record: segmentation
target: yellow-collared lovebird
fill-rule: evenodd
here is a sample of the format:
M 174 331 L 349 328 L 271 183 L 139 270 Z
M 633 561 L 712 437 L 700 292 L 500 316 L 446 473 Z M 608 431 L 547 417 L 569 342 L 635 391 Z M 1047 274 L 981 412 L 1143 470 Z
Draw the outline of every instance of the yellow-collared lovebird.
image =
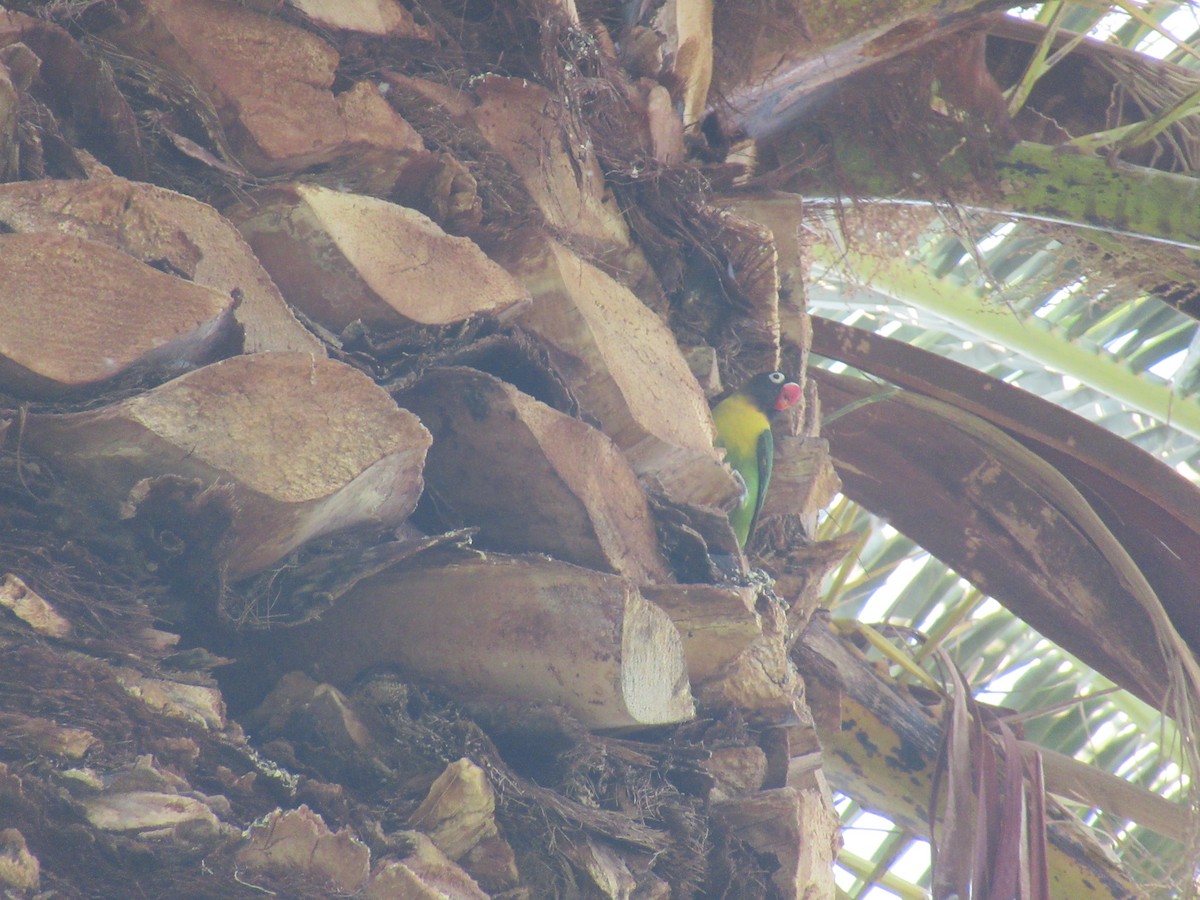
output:
M 742 478 L 745 490 L 738 506 L 728 515 L 740 547 L 745 548 L 752 537 L 769 483 L 773 466 L 774 444 L 770 424 L 775 415 L 798 402 L 802 394 L 801 388 L 780 371 L 755 375 L 739 390 L 719 402 L 712 411 L 717 433 L 716 445 L 726 450 L 726 460 Z

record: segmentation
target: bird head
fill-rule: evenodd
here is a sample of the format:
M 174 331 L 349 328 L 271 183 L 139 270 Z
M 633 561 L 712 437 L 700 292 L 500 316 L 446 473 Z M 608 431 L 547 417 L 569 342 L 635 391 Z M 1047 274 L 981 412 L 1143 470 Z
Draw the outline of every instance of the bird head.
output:
M 757 406 L 770 418 L 779 412 L 787 409 L 799 402 L 802 396 L 802 389 L 797 383 L 789 380 L 785 373 L 776 371 L 767 373 L 762 373 L 751 378 L 742 390 L 751 397 Z

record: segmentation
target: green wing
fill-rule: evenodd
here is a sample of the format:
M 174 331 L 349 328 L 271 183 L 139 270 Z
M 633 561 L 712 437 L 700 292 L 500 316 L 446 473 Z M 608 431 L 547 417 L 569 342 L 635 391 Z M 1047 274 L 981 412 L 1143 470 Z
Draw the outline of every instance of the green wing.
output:
M 758 482 L 754 504 L 746 539 L 742 547 L 749 547 L 755 531 L 759 514 L 761 510 L 772 473 L 774 449 L 772 432 L 769 427 L 760 434 L 757 443 Z

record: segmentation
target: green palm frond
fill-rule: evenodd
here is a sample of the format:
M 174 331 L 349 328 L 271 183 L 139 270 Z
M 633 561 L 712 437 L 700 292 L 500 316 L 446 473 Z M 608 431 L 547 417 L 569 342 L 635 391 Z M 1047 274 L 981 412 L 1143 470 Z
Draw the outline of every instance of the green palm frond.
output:
M 841 281 L 833 268 L 809 296 L 812 311 L 881 332 L 971 366 L 1083 415 L 1175 466 L 1200 472 L 1199 423 L 1180 413 L 1195 405 L 1193 390 L 1200 380 L 1198 323 L 1154 297 L 1123 285 L 1102 285 L 1098 291 L 1080 271 L 1054 255 L 1058 246 L 1037 228 L 1019 224 L 996 230 L 988 247 L 970 250 L 937 222 L 919 254 L 909 256 L 907 276 L 926 280 L 934 291 L 956 284 L 958 312 L 951 317 L 937 304 L 904 304 L 902 295 L 871 278 L 866 286 Z M 831 578 L 831 608 L 838 614 L 915 627 L 949 651 L 971 677 L 978 693 L 1019 713 L 1026 737 L 1153 791 L 1179 794 L 1179 776 L 1170 721 L 1127 692 L 1119 691 L 995 603 L 904 536 L 843 500 L 831 513 L 830 521 L 864 534 L 857 553 Z M 1141 826 L 1114 821 L 1097 809 L 1083 814 L 1147 884 L 1171 875 L 1159 861 L 1181 852 L 1180 845 Z M 1022 331 L 1038 334 L 1015 354 L 996 335 Z M 1159 405 L 1134 408 L 1122 399 L 1156 395 Z M 884 842 L 870 863 L 877 869 L 896 845 Z M 961 314 L 963 294 L 974 296 L 975 318 Z M 1059 347 L 1077 362 L 1065 365 L 1052 350 Z M 1088 381 L 1094 369 L 1104 371 L 1104 378 Z M 1156 419 L 1149 410 L 1167 411 Z

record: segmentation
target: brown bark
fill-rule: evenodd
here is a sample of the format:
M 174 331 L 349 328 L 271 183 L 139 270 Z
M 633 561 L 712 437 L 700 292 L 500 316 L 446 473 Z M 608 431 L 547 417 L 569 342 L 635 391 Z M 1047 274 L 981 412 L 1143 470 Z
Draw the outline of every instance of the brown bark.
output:
M 613 183 L 654 171 L 700 186 L 683 129 L 703 119 L 711 54 L 711 8 L 695 2 L 668 13 L 674 49 L 640 73 L 623 72 L 603 26 L 581 25 L 570 4 L 535 17 L 499 12 L 496 26 L 413 20 L 397 3 L 264 5 L 148 0 L 97 11 L 87 33 L 5 15 L 0 37 L 0 164 L 17 182 L 0 185 L 0 251 L 17 248 L 0 292 L 19 284 L 1 348 L 22 366 L 0 369 L 6 406 L 0 511 L 20 532 L 0 553 L 0 653 L 19 675 L 0 741 L 22 767 L 0 766 L 0 806 L 18 826 L 0 833 L 13 865 L 3 887 L 111 893 L 142 860 L 140 891 L 248 893 L 241 876 L 291 897 L 338 892 L 548 896 L 575 882 L 609 895 L 674 896 L 770 881 L 761 858 L 772 857 L 778 897 L 828 893 L 832 824 L 828 796 L 781 785 L 790 752 L 779 728 L 803 729 L 801 684 L 788 659 L 787 610 L 754 586 L 716 583 L 707 546 L 738 486 L 715 450 L 707 398 L 686 358 L 708 356 L 710 377 L 777 365 L 781 287 L 795 272 L 779 268 L 772 222 L 722 212 L 704 196 L 656 199 L 654 215 L 632 215 Z M 738 359 L 701 342 L 720 325 L 689 329 L 666 319 L 673 254 L 709 258 L 747 308 L 721 312 L 753 334 Z M 817 444 L 790 443 L 781 432 L 780 481 L 808 518 L 831 484 Z M 109 168 L 157 173 L 202 199 L 113 176 Z M 728 847 L 709 841 L 708 796 L 721 797 Z M 71 102 L 102 97 L 99 131 L 85 129 Z M 435 694 L 378 675 L 381 666 L 437 689 Z M 803 449 L 812 466 L 787 472 L 789 448 Z M 116 137 L 83 147 L 72 129 Z M 498 36 L 516 48 L 482 63 Z M 538 27 L 544 47 L 517 40 Z M 72 76 L 61 60 L 91 61 Z

